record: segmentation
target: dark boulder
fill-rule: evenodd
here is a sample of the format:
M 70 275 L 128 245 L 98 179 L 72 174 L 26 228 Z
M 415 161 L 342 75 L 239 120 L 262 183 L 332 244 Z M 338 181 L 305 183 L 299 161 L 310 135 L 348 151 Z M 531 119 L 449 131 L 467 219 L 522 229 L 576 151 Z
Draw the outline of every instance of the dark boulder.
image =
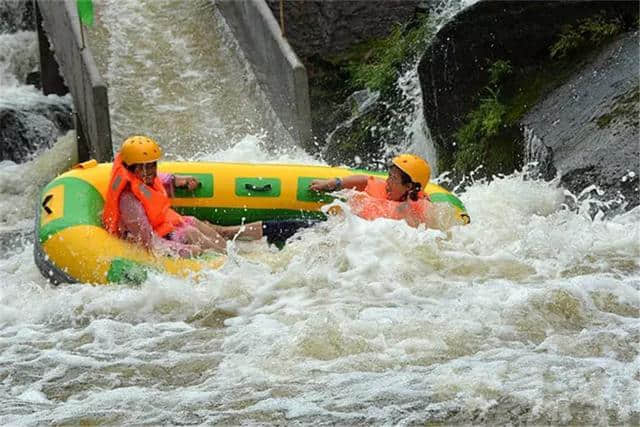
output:
M 351 104 L 353 93 L 371 86 L 355 80 L 353 64 L 374 63 L 377 57 L 391 50 L 383 44 L 401 28 L 403 35 L 415 28 L 423 15 L 435 1 L 429 0 L 366 0 L 330 1 L 266 0 L 278 23 L 282 6 L 285 36 L 306 67 L 309 85 L 313 142 L 304 148 L 315 154 L 322 153 L 324 160 L 333 163 L 364 167 L 376 167 L 385 143 L 398 140 L 397 124 L 388 122 L 393 119 L 395 109 L 404 107 L 389 106 L 399 97 L 399 89 L 384 90 L 378 87 L 373 89 L 384 91 L 379 104 L 369 112 L 354 111 Z M 388 71 L 381 65 L 379 75 Z
M 285 0 L 282 4 L 283 8 L 285 35 L 297 54 L 303 58 L 317 54 L 323 56 L 331 56 L 350 48 L 355 44 L 374 38 L 384 37 L 388 34 L 396 23 L 404 23 L 412 19 L 418 9 L 424 6 L 425 2 L 418 0 L 379 0 L 313 1 Z M 280 0 L 266 0 L 278 22 L 280 22 Z
M 19 31 L 35 31 L 35 18 L 33 5 L 33 1 L 27 0 L 4 0 L 0 2 L 0 33 L 11 33 Z
M 342 104 L 335 109 L 334 115 L 341 118 L 335 122 L 340 123 L 327 137 L 323 157 L 329 164 L 346 165 L 352 167 L 366 167 L 373 170 L 381 159 L 380 153 L 383 147 L 384 138 L 380 136 L 386 131 L 379 128 L 379 124 L 387 120 L 390 113 L 388 105 L 379 101 L 379 94 L 365 90 L 354 93 Z
M 18 163 L 28 160 L 41 150 L 52 146 L 58 138 L 73 128 L 73 118 L 70 105 L 59 103 L 54 104 L 39 104 L 31 106 L 24 110 L 17 110 L 10 108 L 0 109 L 0 160 L 11 160 Z
M 438 150 L 453 151 L 453 134 L 463 123 L 468 114 L 475 106 L 477 96 L 488 83 L 488 69 L 497 59 L 509 60 L 515 68 L 524 69 L 535 66 L 549 57 L 549 49 L 558 33 L 566 25 L 602 12 L 621 17 L 627 21 L 638 20 L 638 2 L 614 1 L 480 1 L 460 13 L 440 30 L 425 52 L 418 69 L 423 95 L 425 119 Z
M 37 89 L 41 89 L 41 74 L 39 70 L 35 71 L 33 71 L 27 74 L 25 81 L 26 85 L 31 85 L 37 88 Z
M 17 229 L 6 231 L 7 230 L 0 231 L 0 257 L 4 258 L 8 258 L 8 255 L 16 253 L 25 249 L 22 249 L 33 242 L 33 230 L 29 229 Z
M 622 196 L 627 209 L 640 205 L 639 178 L 640 174 L 640 86 L 638 75 L 640 64 L 638 48 L 640 34 L 636 31 L 625 35 L 609 45 L 586 67 L 529 111 L 521 121 L 529 138 L 529 159 L 541 163 L 541 172 L 549 177 L 557 171 L 564 186 L 577 194 L 594 184 L 601 190 L 600 199 L 610 201 Z

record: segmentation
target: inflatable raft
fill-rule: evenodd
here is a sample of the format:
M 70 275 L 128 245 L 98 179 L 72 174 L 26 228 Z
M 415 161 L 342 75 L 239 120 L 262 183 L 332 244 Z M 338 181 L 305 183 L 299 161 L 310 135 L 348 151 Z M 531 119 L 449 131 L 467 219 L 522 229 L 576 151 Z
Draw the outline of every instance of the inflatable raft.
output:
M 223 255 L 189 259 L 154 255 L 136 245 L 109 234 L 101 225 L 101 216 L 111 171 L 111 163 L 98 164 L 95 160 L 90 160 L 57 177 L 43 189 L 36 217 L 34 253 L 36 263 L 42 274 L 55 284 L 62 282 L 107 283 L 138 283 L 144 281 L 149 270 L 156 269 L 181 277 L 191 276 L 202 270 L 220 268 L 227 258 Z M 193 163 L 184 162 L 162 162 L 157 165 L 160 172 L 195 176 L 202 184 L 193 193 L 177 189 L 171 205 L 181 214 L 190 215 L 222 225 L 230 225 L 262 220 L 325 218 L 320 206 L 332 201 L 333 197 L 327 194 L 310 191 L 308 187 L 312 180 L 347 176 L 358 173 L 386 176 L 382 174 L 334 167 L 281 164 Z M 438 185 L 429 183 L 425 191 L 434 203 L 449 203 L 454 209 L 460 223 L 469 223 L 469 218 L 463 205 L 457 197 Z

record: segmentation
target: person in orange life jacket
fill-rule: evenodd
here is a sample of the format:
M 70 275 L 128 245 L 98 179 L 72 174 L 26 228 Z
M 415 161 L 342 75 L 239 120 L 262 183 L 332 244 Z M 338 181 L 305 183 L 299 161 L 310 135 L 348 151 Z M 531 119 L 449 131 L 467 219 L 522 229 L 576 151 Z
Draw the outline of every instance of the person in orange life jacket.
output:
M 334 191 L 342 189 L 355 189 L 359 192 L 349 199 L 349 204 L 353 212 L 364 219 L 371 220 L 382 217 L 393 219 L 404 219 L 412 228 L 425 223 L 429 201 L 428 197 L 423 191 L 430 178 L 430 167 L 427 161 L 417 156 L 410 154 L 403 154 L 393 158 L 386 181 L 377 177 L 364 175 L 353 175 L 342 178 L 312 180 L 309 189 L 316 191 Z
M 164 174 L 157 175 L 157 161 L 163 153 L 155 141 L 145 136 L 134 136 L 125 140 L 115 158 L 103 213 L 103 223 L 109 232 L 137 243 L 150 250 L 163 253 L 172 253 L 182 257 L 196 256 L 207 250 L 214 250 L 222 253 L 226 252 L 226 241 L 237 235 L 239 239 L 250 240 L 263 238 L 262 224 L 258 222 L 239 226 L 218 226 L 190 216 L 181 216 L 170 207 L 169 197 L 173 196 L 175 188 L 183 188 L 193 191 L 198 187 L 199 183 L 195 177 Z

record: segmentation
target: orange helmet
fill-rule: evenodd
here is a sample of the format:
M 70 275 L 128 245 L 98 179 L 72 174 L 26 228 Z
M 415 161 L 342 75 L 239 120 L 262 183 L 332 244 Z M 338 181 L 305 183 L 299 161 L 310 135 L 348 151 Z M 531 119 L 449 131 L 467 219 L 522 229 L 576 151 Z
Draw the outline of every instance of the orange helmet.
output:
M 120 150 L 122 161 L 128 165 L 149 163 L 157 161 L 162 155 L 162 151 L 158 144 L 151 138 L 144 136 L 131 136 L 124 141 Z
M 410 154 L 401 154 L 392 159 L 392 163 L 409 176 L 413 182 L 420 184 L 422 189 L 424 189 L 429 181 L 431 172 L 429 163 L 420 157 Z

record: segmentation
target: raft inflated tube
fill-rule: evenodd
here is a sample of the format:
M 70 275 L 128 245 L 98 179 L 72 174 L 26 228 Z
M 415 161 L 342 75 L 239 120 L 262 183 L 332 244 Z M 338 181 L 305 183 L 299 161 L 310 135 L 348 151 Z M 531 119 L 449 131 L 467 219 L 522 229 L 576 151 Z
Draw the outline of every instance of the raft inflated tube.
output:
M 42 274 L 54 283 L 67 282 L 80 282 L 100 284 L 112 282 L 137 283 L 145 280 L 148 271 L 153 268 L 182 278 L 193 275 L 204 269 L 215 269 L 221 267 L 227 259 L 224 255 L 185 259 L 166 256 L 155 256 L 139 246 L 109 234 L 101 225 L 101 217 L 110 176 L 112 164 L 92 160 L 80 164 L 57 177 L 43 189 L 36 217 L 34 252 L 36 263 Z M 335 199 L 330 195 L 309 190 L 309 185 L 313 179 L 343 178 L 355 174 L 386 175 L 372 172 L 335 167 L 282 164 L 260 164 L 181 162 L 163 162 L 158 164 L 158 172 L 195 176 L 202 184 L 193 192 L 177 188 L 171 206 L 181 214 L 194 216 L 221 225 L 232 225 L 261 220 L 324 219 L 321 207 Z M 448 203 L 454 208 L 456 217 L 462 225 L 468 223 L 469 219 L 463 204 L 457 197 L 438 185 L 429 182 L 425 190 L 433 203 Z

